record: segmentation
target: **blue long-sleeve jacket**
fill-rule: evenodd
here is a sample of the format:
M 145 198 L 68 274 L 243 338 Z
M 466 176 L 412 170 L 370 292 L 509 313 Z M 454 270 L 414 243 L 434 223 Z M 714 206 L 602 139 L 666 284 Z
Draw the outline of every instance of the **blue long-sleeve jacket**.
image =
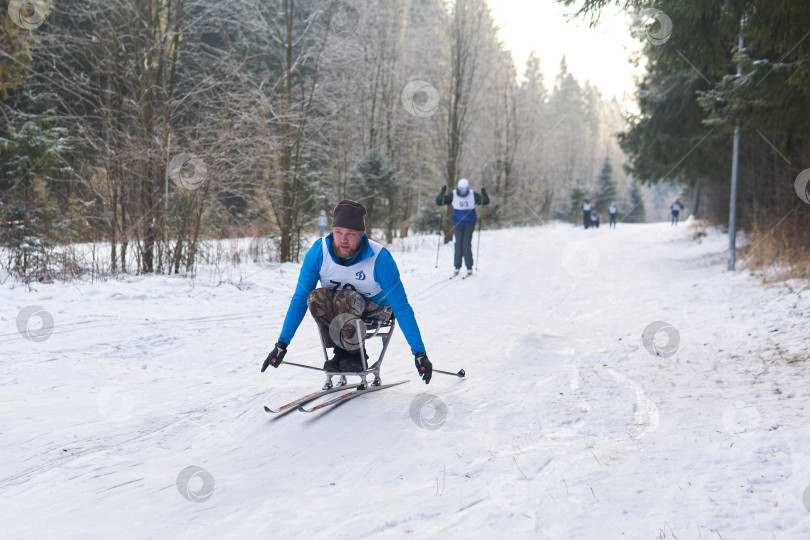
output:
M 374 278 L 380 285 L 382 292 L 370 298 L 378 304 L 390 306 L 414 355 L 419 352 L 426 353 L 413 310 L 409 304 L 395 261 L 388 250 L 384 248 L 378 254 L 374 268 Z M 295 291 L 286 315 L 279 341 L 289 344 L 303 319 L 307 309 L 307 296 L 317 287 L 323 258 L 322 242 L 326 241 L 329 254 L 337 264 L 342 264 L 334 254 L 332 233 L 324 239 L 318 239 L 306 253 Z M 351 266 L 373 255 L 373 251 L 368 242 L 368 236 L 364 235 L 360 248 L 345 266 Z

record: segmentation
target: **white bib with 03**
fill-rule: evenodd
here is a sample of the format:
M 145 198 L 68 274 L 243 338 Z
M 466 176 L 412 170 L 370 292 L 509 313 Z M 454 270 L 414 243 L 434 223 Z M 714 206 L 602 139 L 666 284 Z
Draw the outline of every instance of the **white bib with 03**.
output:
M 356 264 L 349 266 L 342 266 L 333 260 L 328 250 L 326 239 L 322 240 L 323 259 L 319 274 L 320 282 L 322 287 L 337 290 L 347 289 L 356 291 L 366 297 L 372 297 L 382 292 L 380 284 L 374 280 L 374 268 L 377 257 L 384 246 L 370 239 L 367 241 L 372 249 L 373 255 Z

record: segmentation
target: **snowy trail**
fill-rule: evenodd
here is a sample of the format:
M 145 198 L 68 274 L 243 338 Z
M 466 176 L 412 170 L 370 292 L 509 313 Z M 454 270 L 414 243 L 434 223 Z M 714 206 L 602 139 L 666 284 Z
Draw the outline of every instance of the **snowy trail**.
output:
M 276 420 L 262 410 L 265 403 L 280 404 L 321 387 L 320 375 L 289 366 L 259 374 L 259 366 L 278 334 L 297 276 L 298 265 L 235 268 L 226 273 L 237 286 L 208 281 L 203 270 L 195 283 L 176 277 L 132 277 L 100 284 L 37 285 L 32 293 L 3 284 L 0 315 L 0 520 L 3 538 L 446 538 L 810 538 L 810 513 L 801 498 L 810 481 L 810 441 L 806 351 L 810 346 L 803 317 L 810 311 L 810 289 L 805 282 L 765 286 L 747 272 L 725 273 L 725 238 L 715 232 L 695 243 L 691 227 L 652 224 L 586 231 L 562 225 L 484 232 L 481 242 L 480 271 L 472 279 L 450 281 L 450 246 L 442 247 L 440 269 L 435 269 L 435 238 L 413 238 L 393 249 L 431 359 L 439 370 L 467 370 L 466 380 L 436 374 L 428 387 L 418 380 L 405 339 L 397 329 L 385 360 L 384 381 L 411 379 L 409 383 L 364 396 L 326 413 L 292 413 Z M 25 339 L 16 330 L 17 313 L 28 305 L 42 305 L 55 319 L 54 334 L 41 343 Z M 656 321 L 668 322 L 679 340 L 673 356 L 651 355 L 642 342 L 643 330 Z M 323 360 L 313 322 L 306 318 L 286 359 L 316 365 Z M 193 493 L 214 486 L 207 501 L 191 502 L 179 494 L 177 478 L 190 465 L 205 470 L 187 482 Z M 655 346 L 666 347 L 666 333 L 655 334 Z

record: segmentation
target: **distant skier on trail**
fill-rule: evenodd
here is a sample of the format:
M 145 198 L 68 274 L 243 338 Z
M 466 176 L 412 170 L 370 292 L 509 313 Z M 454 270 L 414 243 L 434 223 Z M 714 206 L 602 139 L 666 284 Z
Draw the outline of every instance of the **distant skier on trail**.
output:
M 582 207 L 583 213 L 583 217 L 584 229 L 588 229 L 591 224 L 591 205 L 588 199 L 585 199 Z
M 427 355 L 413 311 L 408 301 L 396 263 L 388 250 L 365 235 L 364 216 L 367 210 L 361 203 L 344 199 L 335 207 L 333 215 L 333 233 L 316 241 L 306 254 L 300 272 L 296 289 L 287 312 L 281 333 L 275 347 L 263 362 L 262 373 L 271 364 L 275 369 L 281 364 L 288 347 L 308 308 L 318 324 L 325 347 L 334 347 L 334 357 L 323 364 L 326 371 L 357 372 L 363 369 L 360 351 L 351 352 L 335 344 L 330 333 L 330 326 L 340 314 L 350 314 L 352 318 L 389 320 L 392 312 L 398 321 L 414 355 L 416 368 L 426 384 L 430 382 L 433 370 Z M 339 340 L 350 342 L 355 339 L 356 328 L 347 322 L 340 330 Z M 315 288 L 320 279 L 321 288 Z
M 679 212 L 682 210 L 682 206 L 679 200 L 676 200 L 671 207 L 671 225 L 677 225 L 679 216 Z
M 454 192 L 447 194 L 447 186 L 442 186 L 440 194 L 436 198 L 436 205 L 452 204 L 454 209 L 452 220 L 454 228 L 455 245 L 454 260 L 454 276 L 460 272 L 463 257 L 468 276 L 473 273 L 472 237 L 477 219 L 475 208 L 479 205 L 488 205 L 490 201 L 486 189 L 482 187 L 480 195 L 469 189 L 469 180 L 461 178 L 458 183 L 457 188 Z
M 617 208 L 614 202 L 609 208 L 609 213 L 610 219 L 609 228 L 616 228 Z
M 597 213 L 593 212 L 591 215 L 591 227 L 595 228 L 599 228 L 599 218 Z

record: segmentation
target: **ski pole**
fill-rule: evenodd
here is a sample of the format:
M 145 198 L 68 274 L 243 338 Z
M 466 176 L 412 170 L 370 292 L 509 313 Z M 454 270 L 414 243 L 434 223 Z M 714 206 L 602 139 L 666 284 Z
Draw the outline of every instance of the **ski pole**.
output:
M 437 254 L 435 266 L 434 268 L 438 268 L 439 252 L 442 240 L 443 232 L 443 210 L 445 201 L 445 197 L 446 196 L 442 195 L 442 201 L 440 217 L 440 231 L 438 243 L 437 248 Z
M 456 373 L 436 369 L 432 369 L 434 373 L 439 373 L 457 376 L 457 377 L 461 378 L 465 377 L 465 370 L 463 369 Z M 302 364 L 292 362 L 288 361 L 282 360 L 282 363 L 319 371 L 324 371 L 323 368 L 319 368 Z
M 440 370 L 434 368 L 432 373 L 439 373 L 457 376 L 457 377 L 462 378 L 466 377 L 465 376 L 465 371 L 466 370 L 462 369 L 457 373 L 456 373 Z
M 287 364 L 305 368 L 321 371 L 324 371 L 323 368 L 319 368 L 302 364 L 282 360 L 281 364 Z
M 483 220 L 483 187 L 482 185 L 481 204 L 481 219 L 479 222 L 478 238 L 477 242 L 476 255 L 475 259 L 476 265 L 475 270 L 478 271 L 478 262 L 480 246 L 480 241 L 481 231 Z

